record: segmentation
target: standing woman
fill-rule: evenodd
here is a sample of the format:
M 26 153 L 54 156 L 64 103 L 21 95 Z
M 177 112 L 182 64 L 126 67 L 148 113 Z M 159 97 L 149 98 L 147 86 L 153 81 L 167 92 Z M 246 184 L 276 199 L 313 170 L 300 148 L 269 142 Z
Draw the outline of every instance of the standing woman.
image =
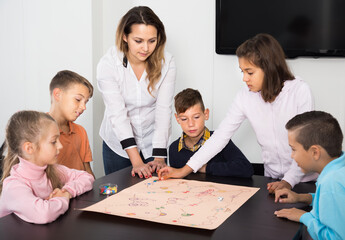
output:
M 304 112 L 313 110 L 313 98 L 309 86 L 301 79 L 295 76 L 291 73 L 285 60 L 285 54 L 278 41 L 268 34 L 259 34 L 254 37 L 246 41 L 238 47 L 236 54 L 238 58 L 240 68 L 243 73 L 243 80 L 247 86 L 240 91 L 237 95 L 225 118 L 211 137 L 197 153 L 193 155 L 186 165 L 180 169 L 175 169 L 167 167 L 159 171 L 159 177 L 164 179 L 172 177 L 176 178 L 180 178 L 185 176 L 193 171 L 197 171 L 214 156 L 224 148 L 244 120 L 248 119 L 256 134 L 257 139 L 262 151 L 262 159 L 264 163 L 265 176 L 282 180 L 269 183 L 267 187 L 271 194 L 277 189 L 286 187 L 291 189 L 293 186 L 301 181 L 306 181 L 315 180 L 316 175 L 304 175 L 296 163 L 291 157 L 291 149 L 288 143 L 288 136 L 285 125 L 290 119 L 296 115 Z
M 129 10 L 121 19 L 116 32 L 116 45 L 109 49 L 107 53 L 102 57 L 97 67 L 97 83 L 105 104 L 105 113 L 100 129 L 100 135 L 103 140 L 103 158 L 105 173 L 108 174 L 132 165 L 132 177 L 136 174 L 140 177 L 150 177 L 154 171 L 166 166 L 167 149 L 171 126 L 172 105 L 176 71 L 174 59 L 170 54 L 164 51 L 166 36 L 164 26 L 158 17 L 149 7 L 139 6 Z

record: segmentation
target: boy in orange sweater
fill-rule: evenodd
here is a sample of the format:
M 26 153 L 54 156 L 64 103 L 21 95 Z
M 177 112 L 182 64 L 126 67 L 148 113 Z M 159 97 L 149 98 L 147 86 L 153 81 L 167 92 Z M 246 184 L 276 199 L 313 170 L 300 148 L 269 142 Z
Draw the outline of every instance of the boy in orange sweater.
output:
M 93 87 L 89 81 L 75 72 L 65 70 L 57 73 L 52 80 L 50 84 L 51 106 L 49 113 L 57 122 L 60 130 L 60 141 L 63 146 L 58 156 L 58 163 L 74 169 L 86 171 L 94 176 L 90 163 L 92 160 L 92 155 L 86 130 L 80 125 L 73 122 L 86 110 L 86 104 L 93 94 Z

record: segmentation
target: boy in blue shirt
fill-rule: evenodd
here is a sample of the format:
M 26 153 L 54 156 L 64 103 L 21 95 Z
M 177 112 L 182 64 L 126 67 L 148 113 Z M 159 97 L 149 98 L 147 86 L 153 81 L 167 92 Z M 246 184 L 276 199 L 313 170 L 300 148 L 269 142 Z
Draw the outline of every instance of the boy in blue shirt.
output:
M 177 169 L 183 167 L 194 153 L 198 151 L 213 133 L 205 127 L 205 122 L 209 117 L 209 109 L 205 109 L 201 94 L 196 90 L 188 88 L 175 95 L 175 116 L 178 123 L 181 127 L 183 131 L 182 136 L 171 144 L 169 148 L 169 165 Z M 200 169 L 199 172 L 220 176 L 251 177 L 253 174 L 253 169 L 251 164 L 244 155 L 231 140 L 220 153 L 219 153 Z
M 344 225 L 345 215 L 345 156 L 342 147 L 343 135 L 339 124 L 335 118 L 327 113 L 319 111 L 311 111 L 296 116 L 289 121 L 286 125 L 288 132 L 289 144 L 292 149 L 292 157 L 297 163 L 304 173 L 315 172 L 320 174 L 316 183 L 316 190 L 315 194 L 299 194 L 287 189 L 283 189 L 275 191 L 275 201 L 281 203 L 290 203 L 303 202 L 312 205 L 313 209 L 309 212 L 294 208 L 288 209 L 283 209 L 275 212 L 276 216 L 303 223 L 307 228 L 310 235 L 313 239 L 345 239 L 345 229 Z

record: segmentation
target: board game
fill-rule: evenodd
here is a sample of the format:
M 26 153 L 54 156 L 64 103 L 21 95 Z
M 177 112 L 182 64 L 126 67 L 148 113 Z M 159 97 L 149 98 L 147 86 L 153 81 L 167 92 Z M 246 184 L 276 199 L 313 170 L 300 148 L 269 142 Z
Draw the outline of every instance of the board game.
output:
M 152 177 L 119 192 L 99 202 L 81 210 L 101 213 L 139 219 L 161 223 L 190 227 L 208 229 L 212 230 L 216 228 L 220 225 L 260 189 L 259 188 L 247 187 L 192 180 L 178 179 L 172 179 L 160 181 L 157 177 Z

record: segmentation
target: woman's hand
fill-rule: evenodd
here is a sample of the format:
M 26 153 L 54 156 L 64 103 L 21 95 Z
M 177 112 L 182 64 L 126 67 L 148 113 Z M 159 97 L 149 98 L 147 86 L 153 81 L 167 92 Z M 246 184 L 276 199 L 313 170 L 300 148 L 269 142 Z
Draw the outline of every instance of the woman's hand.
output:
M 144 163 L 140 157 L 138 149 L 136 147 L 134 148 L 126 149 L 126 151 L 128 155 L 133 167 L 131 173 L 133 177 L 134 177 L 137 173 L 140 178 L 146 177 L 144 178 L 147 178 L 152 176 L 152 170 L 150 166 L 150 165 Z
M 152 173 L 156 171 L 158 173 L 159 170 L 167 166 L 164 158 L 154 158 L 154 160 L 150 162 L 146 163 L 151 167 L 152 171 Z
M 152 177 L 152 171 L 151 166 L 147 164 L 141 163 L 142 164 L 133 165 L 133 168 L 131 173 L 134 178 L 135 174 L 139 174 L 137 175 L 141 178 L 145 177 L 146 178 Z

